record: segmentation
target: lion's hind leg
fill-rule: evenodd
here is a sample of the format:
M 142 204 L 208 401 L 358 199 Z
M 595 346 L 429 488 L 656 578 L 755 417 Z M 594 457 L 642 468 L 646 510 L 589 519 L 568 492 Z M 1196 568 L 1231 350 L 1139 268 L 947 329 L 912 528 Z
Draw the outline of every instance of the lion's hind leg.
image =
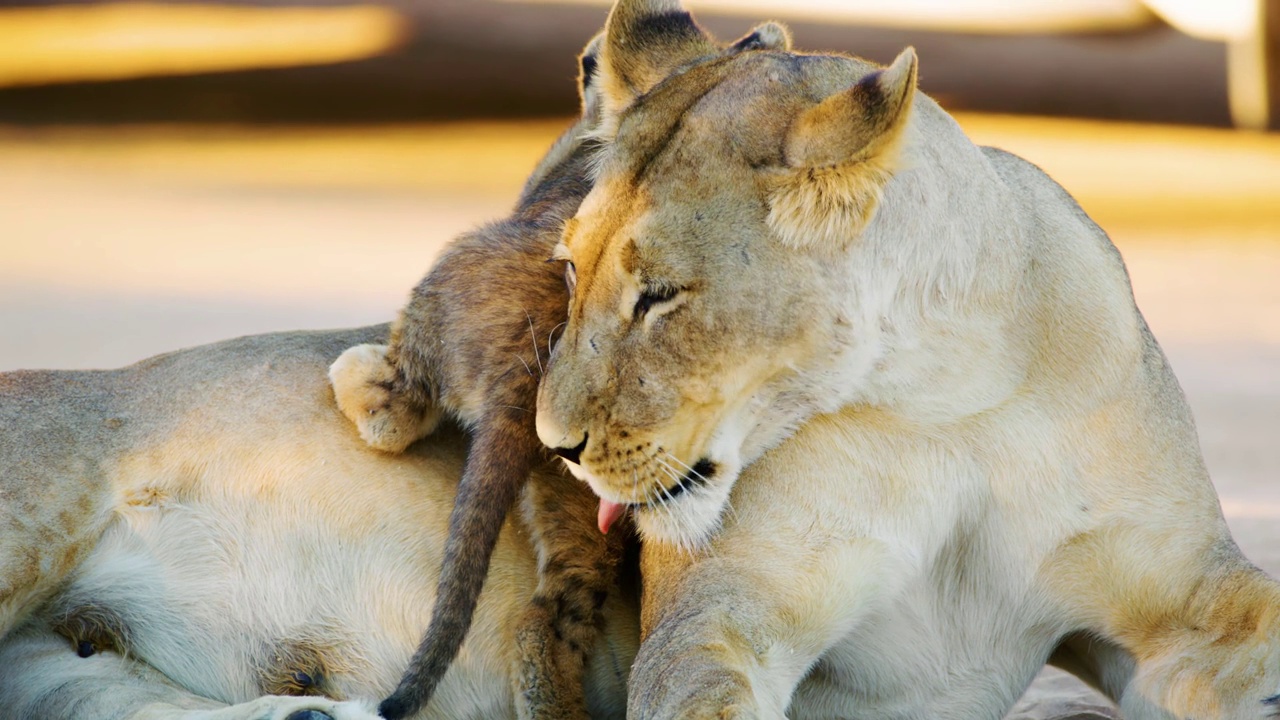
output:
M 434 406 L 424 407 L 414 402 L 410 394 L 398 391 L 396 370 L 388 360 L 388 345 L 364 344 L 348 348 L 330 366 L 329 377 L 339 409 L 357 428 L 362 439 L 373 448 L 392 453 L 400 453 L 414 442 L 432 432 L 441 418 L 441 410 Z

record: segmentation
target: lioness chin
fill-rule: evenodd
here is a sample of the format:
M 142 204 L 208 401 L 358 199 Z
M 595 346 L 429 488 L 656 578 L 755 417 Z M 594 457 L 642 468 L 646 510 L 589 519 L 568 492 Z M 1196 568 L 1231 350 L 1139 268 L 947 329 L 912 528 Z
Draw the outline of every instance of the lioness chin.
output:
M 1067 666 L 1117 700 L 1128 718 L 1241 718 L 1274 715 L 1280 700 L 1280 586 L 1243 559 L 1226 529 L 1182 392 L 1136 306 L 1120 254 L 1066 192 L 1034 166 L 1006 152 L 974 146 L 944 110 L 916 89 L 917 60 L 907 49 L 887 69 L 850 57 L 777 51 L 724 59 L 667 77 L 666 59 L 707 38 L 675 0 L 620 0 L 610 15 L 600 56 L 604 140 L 610 141 L 593 188 L 566 229 L 557 255 L 577 268 L 568 324 L 539 391 L 537 430 L 546 445 L 574 449 L 573 471 L 592 485 L 608 512 L 632 511 L 646 539 L 645 639 L 629 690 L 639 717 L 727 717 L 994 718 L 1005 712 L 1046 659 Z M 796 429 L 801 440 L 764 454 Z

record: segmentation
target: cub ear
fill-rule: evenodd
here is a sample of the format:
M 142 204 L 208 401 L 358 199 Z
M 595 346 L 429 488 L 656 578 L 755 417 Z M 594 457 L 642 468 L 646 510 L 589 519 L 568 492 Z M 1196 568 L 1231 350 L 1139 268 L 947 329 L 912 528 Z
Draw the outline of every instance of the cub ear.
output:
M 600 32 L 595 35 L 584 48 L 579 57 L 579 71 L 578 84 L 582 116 L 590 118 L 595 116 L 598 110 L 600 101 L 598 65 L 600 52 L 604 42 L 604 33 Z
M 897 156 L 916 91 L 917 59 L 913 49 L 907 48 L 886 68 L 870 73 L 851 86 L 799 114 L 788 131 L 783 150 L 784 168 L 769 174 L 771 188 L 769 224 L 785 242 L 796 247 L 818 243 L 834 243 L 842 248 L 858 236 L 873 216 L 883 188 L 896 169 Z
M 766 50 L 787 52 L 791 50 L 791 37 L 787 28 L 782 24 L 770 21 L 757 26 L 741 38 L 730 45 L 726 50 L 729 54 L 755 50 Z
M 711 37 L 703 31 L 681 6 L 679 0 L 617 0 L 607 19 L 598 60 L 599 86 L 605 119 L 614 118 L 636 98 L 649 90 L 678 68 L 719 51 Z

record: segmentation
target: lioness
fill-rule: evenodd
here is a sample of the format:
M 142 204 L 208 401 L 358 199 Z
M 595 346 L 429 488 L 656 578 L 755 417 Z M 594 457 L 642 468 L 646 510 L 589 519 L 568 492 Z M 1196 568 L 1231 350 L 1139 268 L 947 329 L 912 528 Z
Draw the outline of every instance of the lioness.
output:
M 602 512 L 631 511 L 645 535 L 644 643 L 629 685 L 632 717 L 996 718 L 1005 713 L 1047 659 L 1069 668 L 1119 702 L 1126 718 L 1248 718 L 1280 714 L 1280 586 L 1242 557 L 1225 527 L 1182 392 L 1134 303 L 1123 261 L 1106 236 L 1058 185 L 1029 163 L 996 149 L 975 147 L 946 113 L 916 89 L 917 60 L 909 49 L 886 69 L 846 56 L 767 52 L 726 59 L 652 84 L 664 59 L 708 41 L 675 0 L 622 0 L 608 26 L 599 66 L 606 130 L 617 131 L 593 189 L 567 227 L 558 255 L 577 267 L 568 325 L 539 391 L 537 431 L 548 446 L 581 449 L 571 468 L 602 497 Z M 799 426 L 798 440 L 761 455 Z

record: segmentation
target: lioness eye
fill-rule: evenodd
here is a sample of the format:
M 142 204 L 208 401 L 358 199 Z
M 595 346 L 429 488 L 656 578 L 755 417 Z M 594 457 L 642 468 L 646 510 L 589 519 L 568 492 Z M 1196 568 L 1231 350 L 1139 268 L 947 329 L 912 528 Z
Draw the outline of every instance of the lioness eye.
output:
M 674 299 L 679 292 L 678 288 L 666 286 L 668 287 L 647 287 L 643 288 L 634 307 L 633 318 L 637 320 L 643 317 L 653 307 Z
M 575 291 L 577 279 L 576 274 L 576 267 L 572 261 L 566 261 L 565 273 L 564 277 L 567 289 L 571 295 Z

